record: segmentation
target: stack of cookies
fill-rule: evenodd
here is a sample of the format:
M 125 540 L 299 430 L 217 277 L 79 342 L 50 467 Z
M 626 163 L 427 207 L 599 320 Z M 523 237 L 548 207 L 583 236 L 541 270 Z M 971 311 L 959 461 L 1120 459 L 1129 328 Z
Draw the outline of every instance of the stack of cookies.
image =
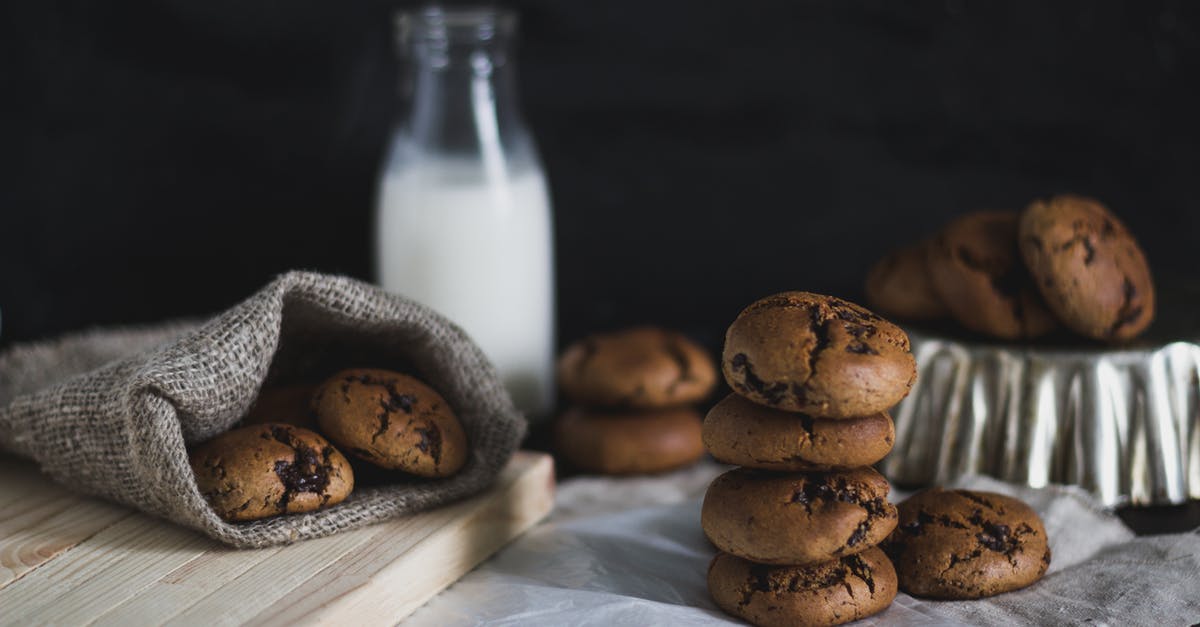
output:
M 874 614 L 889 606 L 897 591 L 896 570 L 878 546 L 897 525 L 897 509 L 888 502 L 889 483 L 870 466 L 890 452 L 895 430 L 887 410 L 906 395 L 915 378 L 915 364 L 905 332 L 866 309 L 838 298 L 803 292 L 786 292 L 759 300 L 743 310 L 727 331 L 722 362 L 723 375 L 735 393 L 718 403 L 704 419 L 703 442 L 717 460 L 741 466 L 718 477 L 707 490 L 702 509 L 702 528 L 720 552 L 709 566 L 708 583 L 713 598 L 724 611 L 758 625 L 836 625 Z
M 571 404 L 555 424 L 555 450 L 564 461 L 581 471 L 615 475 L 657 473 L 691 464 L 703 456 L 699 414 L 691 405 L 709 396 L 716 382 L 716 368 L 710 355 L 701 347 L 679 333 L 652 327 L 641 327 L 605 334 L 594 335 L 569 345 L 558 361 L 557 372 L 561 393 Z

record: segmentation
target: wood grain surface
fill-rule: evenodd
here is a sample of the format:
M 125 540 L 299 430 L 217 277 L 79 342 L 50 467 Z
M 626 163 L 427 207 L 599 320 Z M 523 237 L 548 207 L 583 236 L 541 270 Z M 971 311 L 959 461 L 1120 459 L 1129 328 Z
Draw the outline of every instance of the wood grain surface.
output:
M 40 474 L 32 463 L 0 456 L 0 625 L 95 625 L 381 624 L 393 625 L 547 514 L 554 503 L 553 461 L 545 454 L 519 451 L 490 490 L 468 500 L 414 516 L 288 546 L 253 550 L 233 550 L 193 531 L 122 507 L 75 494 Z

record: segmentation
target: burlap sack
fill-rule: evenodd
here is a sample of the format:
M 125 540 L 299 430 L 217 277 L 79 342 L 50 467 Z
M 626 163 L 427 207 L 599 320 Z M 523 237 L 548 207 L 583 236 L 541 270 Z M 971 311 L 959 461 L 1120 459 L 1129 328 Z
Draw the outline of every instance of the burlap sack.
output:
M 116 501 L 198 530 L 218 540 L 239 547 L 259 547 L 321 536 L 433 507 L 478 492 L 490 484 L 518 446 L 526 427 L 486 357 L 458 327 L 424 306 L 355 280 L 296 271 L 278 278 L 250 298 L 205 323 L 85 333 L 50 342 L 15 347 L 0 356 L 0 448 L 36 460 L 49 475 L 72 488 Z M 264 382 L 289 380 L 352 366 L 389 367 L 414 373 L 440 391 L 456 410 L 469 437 L 473 455 L 459 475 L 443 480 L 413 480 L 385 486 L 357 488 L 344 503 L 324 511 L 238 524 L 227 524 L 212 512 L 198 490 L 185 448 L 228 429 L 246 413 Z

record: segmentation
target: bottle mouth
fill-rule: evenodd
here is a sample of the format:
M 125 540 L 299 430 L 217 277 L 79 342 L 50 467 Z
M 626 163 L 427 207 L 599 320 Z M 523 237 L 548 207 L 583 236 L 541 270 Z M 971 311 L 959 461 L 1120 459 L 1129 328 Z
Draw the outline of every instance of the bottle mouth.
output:
M 396 18 L 397 35 L 401 43 L 421 40 L 451 43 L 484 42 L 511 35 L 516 28 L 517 16 L 512 10 L 488 6 L 441 7 L 435 4 L 417 10 L 400 12 Z

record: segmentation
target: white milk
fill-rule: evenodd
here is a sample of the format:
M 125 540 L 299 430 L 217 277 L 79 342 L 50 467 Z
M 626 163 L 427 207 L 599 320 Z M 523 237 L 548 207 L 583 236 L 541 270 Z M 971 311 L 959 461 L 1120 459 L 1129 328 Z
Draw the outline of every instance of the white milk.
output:
M 377 277 L 384 288 L 428 305 L 456 322 L 474 339 L 493 362 L 519 408 L 533 415 L 549 412 L 553 402 L 554 289 L 551 215 L 545 180 L 537 166 L 501 175 L 484 176 L 479 162 L 427 158 L 410 161 L 398 167 L 396 161 L 383 176 L 377 211 Z

